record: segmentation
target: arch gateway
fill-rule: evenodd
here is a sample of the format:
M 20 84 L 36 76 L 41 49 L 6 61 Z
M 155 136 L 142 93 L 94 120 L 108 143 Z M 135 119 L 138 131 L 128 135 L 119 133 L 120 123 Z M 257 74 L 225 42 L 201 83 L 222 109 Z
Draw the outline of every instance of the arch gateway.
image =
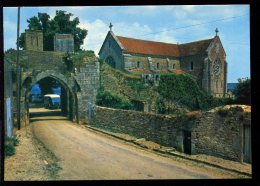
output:
M 75 68 L 71 70 L 65 62 L 63 57 L 66 57 L 64 52 L 44 51 L 39 51 L 25 50 L 20 53 L 23 63 L 23 67 L 21 70 L 21 91 L 20 106 L 21 126 L 22 126 L 29 122 L 29 96 L 32 86 L 44 78 L 48 78 L 56 80 L 61 86 L 62 92 L 61 99 L 64 103 L 61 109 L 71 121 L 79 123 L 88 122 L 88 106 L 95 103 L 98 86 L 99 88 L 99 63 L 96 58 L 91 58 L 92 62 L 90 63 L 92 64 L 86 63 L 78 69 Z

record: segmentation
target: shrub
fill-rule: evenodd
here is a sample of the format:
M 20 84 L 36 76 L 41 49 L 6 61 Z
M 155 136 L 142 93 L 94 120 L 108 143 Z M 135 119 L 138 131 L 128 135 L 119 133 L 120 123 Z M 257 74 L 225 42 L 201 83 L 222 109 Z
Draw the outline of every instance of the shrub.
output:
M 5 136 L 5 141 L 4 143 L 5 147 L 4 152 L 5 156 L 10 156 L 15 154 L 15 145 L 16 147 L 19 143 L 18 139 L 14 137 L 10 137 L 12 138 Z
M 238 84 L 234 91 L 234 94 L 236 99 L 236 103 L 243 104 L 245 104 L 250 105 L 251 103 L 251 85 L 250 85 L 251 83 L 249 78 L 239 78 L 238 80 Z
M 114 108 L 129 110 L 134 108 L 133 104 L 128 100 L 121 98 L 120 97 L 105 90 L 104 87 L 101 86 L 98 91 L 97 93 L 96 104 L 102 106 Z
M 228 112 L 228 109 L 222 108 L 220 108 L 217 112 L 219 115 L 223 117 L 227 116 Z

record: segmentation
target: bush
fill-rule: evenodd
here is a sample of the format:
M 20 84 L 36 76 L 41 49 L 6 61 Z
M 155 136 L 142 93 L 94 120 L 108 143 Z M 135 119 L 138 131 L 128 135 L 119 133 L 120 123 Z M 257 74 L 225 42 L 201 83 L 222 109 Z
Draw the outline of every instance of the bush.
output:
M 251 85 L 250 85 L 251 83 L 249 78 L 239 78 L 238 80 L 238 84 L 234 91 L 234 94 L 236 99 L 236 103 L 241 104 L 245 104 L 250 105 L 251 103 Z
M 19 143 L 18 139 L 14 137 L 10 137 L 12 138 L 5 136 L 5 141 L 4 143 L 5 147 L 4 152 L 5 156 L 10 156 L 15 154 L 15 145 L 16 147 Z
M 129 101 L 122 98 L 103 89 L 105 88 L 101 86 L 98 91 L 97 93 L 96 104 L 100 106 L 108 107 L 113 108 L 123 109 L 127 110 L 134 109 L 134 108 L 133 104 Z
M 233 103 L 232 99 L 228 98 L 215 98 L 200 88 L 195 80 L 189 75 L 179 74 L 181 75 L 172 74 L 168 73 L 170 74 L 162 74 L 160 79 L 160 83 L 157 89 L 156 89 L 159 94 L 167 101 L 171 102 L 175 102 L 182 105 L 187 107 L 191 110 L 206 110 L 222 105 L 229 104 Z M 163 108 L 166 106 L 160 101 L 156 104 L 161 107 L 159 109 L 161 113 L 165 112 L 165 110 L 169 110 L 169 108 Z

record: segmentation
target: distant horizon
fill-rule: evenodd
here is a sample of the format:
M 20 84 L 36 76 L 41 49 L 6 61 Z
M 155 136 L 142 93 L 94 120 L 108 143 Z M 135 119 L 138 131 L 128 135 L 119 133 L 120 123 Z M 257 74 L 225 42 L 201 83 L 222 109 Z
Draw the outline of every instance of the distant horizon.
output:
M 55 10 L 63 10 L 73 14 L 73 18 L 78 17 L 80 22 L 79 27 L 88 30 L 88 34 L 81 49 L 89 50 L 93 50 L 97 56 L 99 50 L 109 30 L 110 21 L 113 25 L 112 31 L 117 35 L 139 39 L 159 42 L 174 43 L 172 44 L 183 43 L 187 43 L 211 38 L 215 36 L 215 29 L 218 28 L 218 33 L 227 55 L 228 71 L 227 83 L 237 83 L 238 78 L 250 78 L 250 6 L 248 5 L 167 5 L 165 6 L 105 6 L 99 7 L 95 6 L 87 7 L 82 6 L 78 7 L 22 7 L 20 20 L 21 24 L 20 33 L 24 32 L 28 25 L 26 20 L 34 16 L 37 16 L 38 12 L 44 12 L 49 14 L 51 19 L 55 16 Z M 16 48 L 16 44 L 17 16 L 17 7 L 3 7 L 4 41 L 4 50 L 11 48 Z

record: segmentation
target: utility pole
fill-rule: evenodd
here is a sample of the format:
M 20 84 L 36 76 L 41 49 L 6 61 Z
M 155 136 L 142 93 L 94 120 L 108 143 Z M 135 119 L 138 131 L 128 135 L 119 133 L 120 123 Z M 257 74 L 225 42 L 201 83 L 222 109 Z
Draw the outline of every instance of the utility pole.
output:
M 17 98 L 16 97 L 17 103 L 17 110 L 16 108 L 17 116 L 17 126 L 19 131 L 20 129 L 20 72 L 19 55 L 19 38 L 20 22 L 20 7 L 18 7 L 18 11 L 17 24 L 17 43 L 16 41 L 17 47 L 17 51 L 16 68 L 16 72 L 17 76 L 16 80 L 16 84 Z

